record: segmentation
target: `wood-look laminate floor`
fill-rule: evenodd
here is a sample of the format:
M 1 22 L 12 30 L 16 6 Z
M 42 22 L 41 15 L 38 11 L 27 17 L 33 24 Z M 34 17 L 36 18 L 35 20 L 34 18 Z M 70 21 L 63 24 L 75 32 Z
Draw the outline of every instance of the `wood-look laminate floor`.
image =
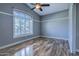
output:
M 3 49 L 0 50 L 0 56 L 69 56 L 69 49 L 68 42 L 67 41 L 55 39 L 43 38 L 40 37 L 40 38 L 33 39 L 22 43 L 14 46 Z

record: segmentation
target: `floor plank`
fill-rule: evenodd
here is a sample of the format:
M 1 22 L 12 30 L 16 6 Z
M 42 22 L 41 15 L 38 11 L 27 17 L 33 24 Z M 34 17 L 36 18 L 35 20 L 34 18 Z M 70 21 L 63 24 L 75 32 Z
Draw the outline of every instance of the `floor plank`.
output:
M 24 42 L 20 44 L 10 47 L 3 49 L 0 50 L 0 56 L 69 56 L 69 48 L 68 41 L 63 40 L 59 39 L 43 38 L 42 37 L 38 38 Z

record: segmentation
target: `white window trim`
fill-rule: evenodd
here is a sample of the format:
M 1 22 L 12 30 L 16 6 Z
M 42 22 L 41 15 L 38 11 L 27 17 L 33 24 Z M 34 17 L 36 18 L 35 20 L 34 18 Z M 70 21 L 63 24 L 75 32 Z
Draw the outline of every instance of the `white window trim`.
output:
M 27 36 L 32 35 L 33 35 L 33 17 L 31 16 L 25 12 L 21 10 L 17 9 L 13 9 L 13 38 L 18 38 Z M 14 27 L 15 29 L 15 24 L 14 26 L 15 22 L 15 17 L 14 19 L 15 15 L 14 17 L 14 11 L 20 11 L 26 14 L 31 17 L 32 21 L 32 33 L 24 34 L 15 36 L 14 34 L 15 30 Z

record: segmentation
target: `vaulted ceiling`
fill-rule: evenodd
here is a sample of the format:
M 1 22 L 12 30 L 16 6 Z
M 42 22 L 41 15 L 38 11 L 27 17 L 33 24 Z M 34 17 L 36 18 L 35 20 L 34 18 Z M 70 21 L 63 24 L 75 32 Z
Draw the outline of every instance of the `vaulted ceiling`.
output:
M 67 10 L 68 9 L 70 4 L 68 3 L 47 3 L 51 5 L 50 6 L 44 7 L 42 7 L 43 11 L 38 10 L 34 9 L 33 11 L 34 11 L 41 16 L 46 15 L 53 13 L 59 12 L 60 11 Z M 31 4 L 32 3 L 27 3 L 27 4 L 31 9 L 35 6 Z M 42 3 L 41 2 L 41 4 L 42 4 Z

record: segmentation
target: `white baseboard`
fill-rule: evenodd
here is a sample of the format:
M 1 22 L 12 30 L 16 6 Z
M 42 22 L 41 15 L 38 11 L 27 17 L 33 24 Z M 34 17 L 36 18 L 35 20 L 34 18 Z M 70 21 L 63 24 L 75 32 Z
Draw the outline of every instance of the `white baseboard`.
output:
M 61 39 L 66 40 L 68 40 L 64 38 L 54 37 L 42 36 L 37 36 L 24 40 L 13 43 L 6 45 L 0 47 L 0 49 L 6 48 L 14 45 L 19 44 L 28 40 L 29 40 L 40 37 L 52 38 Z M 78 51 L 79 51 L 79 50 L 78 49 Z
M 5 45 L 1 47 L 0 48 L 1 49 L 9 47 L 14 45 L 19 44 L 28 40 L 29 40 L 40 37 L 41 36 L 37 36 L 24 40 L 13 43 L 6 45 Z
M 55 37 L 45 36 L 39 36 L 41 37 L 52 38 L 60 39 L 65 40 L 69 40 L 66 38 L 59 37 Z

